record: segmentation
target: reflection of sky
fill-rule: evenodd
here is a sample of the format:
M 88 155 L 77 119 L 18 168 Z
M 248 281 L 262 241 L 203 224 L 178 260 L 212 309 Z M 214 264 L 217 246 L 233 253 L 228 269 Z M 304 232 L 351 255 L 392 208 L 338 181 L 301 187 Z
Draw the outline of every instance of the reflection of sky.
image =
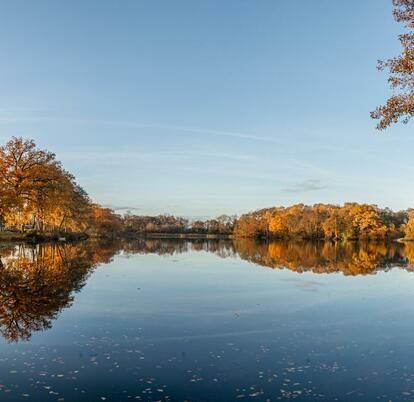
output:
M 143 314 L 189 318 L 208 315 L 222 317 L 236 312 L 240 314 L 265 319 L 268 312 L 284 315 L 297 314 L 306 314 L 314 310 L 329 310 L 334 306 L 343 308 L 351 314 L 359 310 L 366 313 L 384 314 L 388 311 L 401 311 L 408 307 L 396 304 L 397 300 L 410 296 L 414 281 L 414 274 L 396 268 L 389 272 L 379 272 L 374 275 L 351 277 L 345 277 L 341 274 L 297 274 L 288 270 L 275 270 L 263 268 L 234 259 L 218 259 L 210 254 L 192 252 L 171 257 L 162 257 L 147 255 L 129 259 L 117 258 L 116 270 L 111 274 L 111 267 L 103 267 L 97 271 L 82 293 L 77 298 L 77 303 L 82 306 L 82 310 L 74 314 L 76 306 L 65 314 L 79 315 L 85 310 L 96 313 L 96 297 L 102 294 L 102 300 L 98 303 L 99 313 L 106 310 L 119 314 Z M 343 317 L 336 317 L 337 321 Z M 308 289 L 314 290 L 311 294 Z M 120 265 L 122 270 L 119 275 Z
M 12 135 L 34 137 L 40 146 L 53 150 L 96 200 L 124 211 L 129 208 L 139 213 L 167 212 L 188 215 L 208 215 L 230 213 L 278 204 L 355 201 L 376 203 L 398 209 L 410 206 L 414 195 L 411 188 L 413 138 L 408 127 L 392 128 L 387 135 L 376 134 L 368 112 L 387 97 L 386 77 L 376 71 L 376 59 L 397 54 L 399 26 L 391 19 L 391 0 L 308 1 L 299 3 L 270 1 L 225 1 L 124 2 L 74 1 L 62 4 L 46 0 L 40 3 L 15 1 L 4 4 L 0 18 L 0 42 L 4 54 L 0 77 L 0 137 L 2 141 Z
M 31 342 L 14 345 L 0 344 L 0 375 L 3 384 L 19 383 L 19 392 L 40 396 L 47 394 L 43 386 L 49 386 L 61 396 L 78 400 L 102 396 L 114 400 L 128 400 L 125 395 L 136 395 L 150 387 L 154 393 L 164 385 L 166 392 L 180 400 L 186 397 L 193 401 L 202 394 L 206 400 L 231 400 L 240 394 L 261 392 L 269 396 L 280 396 L 281 392 L 299 390 L 310 393 L 306 400 L 322 400 L 338 396 L 342 400 L 372 400 L 385 393 L 392 400 L 403 392 L 411 392 L 412 332 L 414 274 L 397 268 L 372 275 L 351 277 L 340 274 L 298 274 L 288 270 L 274 270 L 261 267 L 233 258 L 224 259 L 204 252 L 190 252 L 172 256 L 138 255 L 127 258 L 118 255 L 111 264 L 98 267 L 70 308 L 65 310 L 49 331 L 34 334 Z M 28 384 L 40 381 L 42 385 L 29 388 Z M 17 395 L 15 389 L 9 396 Z

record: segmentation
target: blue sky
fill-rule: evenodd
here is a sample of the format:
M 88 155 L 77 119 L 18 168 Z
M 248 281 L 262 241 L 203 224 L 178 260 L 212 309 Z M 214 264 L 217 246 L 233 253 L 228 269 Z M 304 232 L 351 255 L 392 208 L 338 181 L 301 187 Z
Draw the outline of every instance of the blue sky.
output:
M 367 202 L 399 209 L 414 206 L 413 161 L 414 138 L 412 124 L 393 127 L 385 133 L 378 133 L 368 113 L 389 96 L 385 74 L 376 70 L 376 60 L 397 55 L 400 50 L 397 36 L 402 28 L 391 17 L 391 0 L 317 0 L 285 1 L 278 0 L 174 1 L 37 1 L 1 1 L 0 26 L 0 141 L 15 136 L 34 138 L 39 146 L 53 151 L 94 200 L 123 212 L 127 207 L 137 213 L 153 214 L 165 212 L 189 216 L 209 216 L 225 213 L 239 213 L 268 206 L 320 202 L 341 203 L 347 201 Z

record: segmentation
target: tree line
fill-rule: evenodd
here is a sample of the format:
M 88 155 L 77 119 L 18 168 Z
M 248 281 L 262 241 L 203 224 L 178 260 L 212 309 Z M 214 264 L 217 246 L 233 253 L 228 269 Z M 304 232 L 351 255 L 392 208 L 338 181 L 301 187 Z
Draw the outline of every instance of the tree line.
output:
M 205 234 L 228 235 L 233 234 L 236 220 L 236 216 L 222 215 L 215 218 L 204 220 L 191 220 L 181 217 L 177 217 L 167 214 L 155 216 L 144 216 L 127 213 L 123 220 L 125 233 L 175 233 L 179 234 L 183 233 L 194 234 Z
M 0 227 L 17 231 L 26 231 L 38 233 L 62 233 L 83 234 L 95 237 L 122 235 L 137 236 L 156 233 L 169 234 L 190 234 L 205 235 L 209 234 L 252 238 L 357 240 L 372 239 L 383 240 L 404 237 L 414 240 L 414 209 L 396 212 L 368 204 L 346 203 L 342 206 L 327 204 L 317 204 L 310 206 L 299 204 L 288 207 L 278 207 L 263 209 L 244 214 L 239 217 L 226 215 L 206 220 L 191 220 L 171 215 L 145 216 L 128 213 L 122 216 L 93 202 L 83 188 L 78 185 L 73 175 L 66 171 L 53 153 L 37 148 L 33 140 L 27 140 L 14 137 L 0 148 Z
M 310 206 L 299 204 L 288 207 L 280 207 L 263 209 L 242 215 L 236 222 L 234 233 L 236 237 L 247 237 L 285 239 L 297 238 L 302 239 L 357 240 L 383 240 L 401 238 L 414 238 L 414 210 L 410 209 L 403 211 L 395 212 L 388 208 L 380 208 L 376 205 L 352 203 L 346 203 L 342 206 L 327 204 L 317 204 Z
M 112 209 L 103 207 L 91 201 L 86 191 L 78 185 L 73 175 L 66 171 L 53 153 L 37 148 L 33 140 L 14 137 L 0 148 L 0 228 L 23 232 L 50 233 L 80 233 L 98 237 L 126 234 L 161 233 L 183 233 L 206 234 L 211 233 L 227 235 L 233 233 L 235 217 L 225 215 L 212 219 L 191 221 L 187 219 L 170 215 L 148 216 L 139 216 L 128 213 L 123 217 L 115 213 Z

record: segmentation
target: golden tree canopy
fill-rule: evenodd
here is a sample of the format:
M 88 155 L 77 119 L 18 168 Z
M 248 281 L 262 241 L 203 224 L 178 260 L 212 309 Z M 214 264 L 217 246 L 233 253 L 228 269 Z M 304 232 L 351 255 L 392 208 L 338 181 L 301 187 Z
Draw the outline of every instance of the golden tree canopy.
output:
M 402 54 L 396 57 L 383 61 L 379 61 L 378 68 L 381 70 L 389 70 L 389 76 L 388 81 L 395 94 L 388 99 L 384 105 L 379 106 L 376 110 L 371 113 L 371 117 L 378 120 L 377 128 L 381 130 L 385 129 L 393 123 L 400 121 L 407 123 L 414 114 L 414 13 L 414 0 L 393 0 L 394 9 L 393 13 L 394 17 L 397 22 L 402 22 L 408 31 L 400 35 L 399 38 L 402 48 Z

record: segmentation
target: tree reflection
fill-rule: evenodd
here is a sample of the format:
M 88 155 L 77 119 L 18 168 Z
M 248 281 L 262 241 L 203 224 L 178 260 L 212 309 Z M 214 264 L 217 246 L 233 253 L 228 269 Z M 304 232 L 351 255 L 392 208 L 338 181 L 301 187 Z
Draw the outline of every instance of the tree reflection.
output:
M 183 240 L 151 239 L 139 239 L 123 243 L 122 250 L 128 254 L 153 254 L 169 256 L 193 251 L 198 252 L 202 251 L 207 252 L 214 253 L 224 258 L 229 257 L 234 257 L 236 253 L 233 243 L 228 240 L 207 240 L 199 239 L 188 241 Z
M 163 256 L 172 256 L 186 252 L 205 253 L 212 253 L 222 258 L 239 258 L 261 266 L 276 269 L 287 269 L 300 273 L 308 271 L 315 273 L 341 273 L 345 275 L 361 275 L 374 274 L 378 271 L 398 267 L 414 271 L 414 243 L 400 244 L 367 243 L 297 242 L 265 242 L 259 243 L 252 240 L 201 240 L 191 241 L 156 239 L 140 239 L 135 241 L 96 243 L 90 242 L 79 244 L 49 244 L 33 246 L 26 245 L 10 246 L 0 248 L 0 334 L 9 342 L 28 340 L 35 331 L 41 331 L 49 328 L 62 310 L 71 306 L 75 293 L 81 290 L 89 276 L 99 264 L 110 262 L 115 254 L 121 251 L 124 255 L 145 254 L 154 253 Z
M 257 264 L 277 269 L 285 268 L 300 273 L 308 271 L 316 273 L 331 273 L 340 272 L 345 275 L 363 275 L 375 273 L 379 270 L 385 270 L 395 266 L 409 267 L 409 261 L 404 253 L 405 247 L 397 243 L 388 244 L 371 242 L 365 243 L 358 243 L 350 242 L 342 244 L 330 242 L 315 243 L 309 242 L 292 243 L 286 242 L 276 242 L 260 244 L 249 241 L 240 241 L 235 244 L 236 249 L 241 258 Z
M 160 255 L 173 255 L 191 251 L 195 252 L 201 251 L 214 253 L 224 258 L 231 257 L 237 257 L 259 265 L 275 269 L 288 269 L 299 273 L 309 271 L 316 273 L 332 273 L 339 272 L 345 275 L 361 275 L 372 274 L 380 270 L 386 270 L 395 266 L 403 267 L 411 270 L 414 265 L 414 243 L 401 244 L 397 243 L 365 242 L 347 242 L 343 243 L 331 242 L 258 242 L 250 239 L 230 240 L 214 240 L 182 241 L 158 239 L 154 240 L 142 239 L 125 244 L 123 249 L 128 253 L 138 253 L 142 254 L 153 253 Z
M 12 342 L 30 339 L 33 332 L 50 328 L 53 321 L 63 309 L 69 307 L 73 301 L 73 294 L 79 291 L 84 285 L 89 275 L 97 264 L 109 261 L 116 251 L 117 247 L 108 248 L 82 244 L 62 246 L 54 244 L 33 246 L 20 245 L 8 250 L 2 249 L 0 256 L 0 333 L 7 341 Z

